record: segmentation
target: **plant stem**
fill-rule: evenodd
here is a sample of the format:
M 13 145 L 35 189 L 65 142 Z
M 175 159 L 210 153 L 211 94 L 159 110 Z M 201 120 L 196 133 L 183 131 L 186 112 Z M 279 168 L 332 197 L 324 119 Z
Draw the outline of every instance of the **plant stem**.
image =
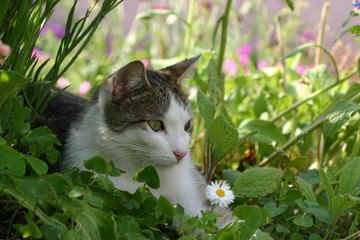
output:
M 276 30 L 276 34 L 280 51 L 281 56 L 283 56 L 285 55 L 283 39 L 282 35 L 281 24 L 281 16 L 277 16 L 275 26 Z M 288 92 L 287 89 L 286 79 L 287 73 L 286 62 L 284 58 L 281 59 L 282 71 L 282 80 L 280 80 L 280 83 L 282 87 L 284 92 L 286 93 Z
M 317 38 L 317 43 L 318 45 L 322 45 L 324 39 L 326 22 L 330 6 L 330 4 L 329 2 L 325 2 L 323 5 L 321 17 L 319 25 L 319 32 Z M 321 51 L 320 49 L 316 49 L 315 58 L 314 66 L 315 64 L 315 66 L 320 64 L 321 55 Z
M 350 235 L 345 238 L 339 240 L 348 240 L 353 238 L 354 237 L 359 237 L 360 235 L 360 231 L 358 231 Z
M 322 114 L 317 120 L 305 129 L 304 130 L 303 132 L 296 137 L 290 140 L 281 147 L 274 152 L 268 157 L 266 158 L 258 164 L 260 167 L 264 166 L 272 161 L 277 155 L 285 150 L 297 142 L 302 138 L 309 134 L 311 132 L 318 128 L 327 118 L 326 119 L 326 115 Z M 360 97 L 360 93 L 357 94 L 348 101 L 353 101 L 358 99 Z
M 357 133 L 357 135 L 356 140 L 351 153 L 349 158 L 350 160 L 350 161 L 354 158 L 358 156 L 359 151 L 360 147 L 360 126 Z
M 226 46 L 227 40 L 227 36 L 228 20 L 229 18 L 232 1 L 233 0 L 228 0 L 226 5 L 225 12 L 222 19 L 222 26 L 221 39 L 219 51 L 218 68 L 218 72 L 221 73 L 221 71 L 224 59 Z
M 187 18 L 186 23 L 187 29 L 184 41 L 185 50 L 184 55 L 185 53 L 185 57 L 188 57 L 188 55 L 190 51 L 190 45 L 192 34 L 192 28 L 193 14 L 194 10 L 195 0 L 190 0 L 189 7 L 188 15 Z
M 308 96 L 301 100 L 293 104 L 289 107 L 281 112 L 277 115 L 271 119 L 271 122 L 274 122 L 281 118 L 283 116 L 295 109 L 299 106 L 308 101 L 318 96 L 336 86 L 344 82 L 355 75 L 358 72 L 356 71 L 355 71 L 350 74 L 342 79 L 322 89 L 320 89 L 314 92 Z

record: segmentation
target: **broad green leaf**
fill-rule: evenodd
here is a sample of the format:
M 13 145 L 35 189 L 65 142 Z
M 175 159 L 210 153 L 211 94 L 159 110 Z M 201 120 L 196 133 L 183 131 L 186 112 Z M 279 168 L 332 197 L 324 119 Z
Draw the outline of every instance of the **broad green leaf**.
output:
M 294 5 L 293 0 L 285 0 L 287 4 L 292 11 L 294 11 Z
M 213 156 L 214 161 L 216 162 L 220 160 L 237 146 L 238 140 L 238 134 L 237 130 L 230 125 L 225 119 L 223 116 L 218 116 L 212 123 L 210 127 L 209 134 L 209 138 L 212 144 L 213 144 L 212 148 Z
M 278 188 L 283 176 L 283 172 L 279 169 L 268 167 L 270 168 L 253 168 L 245 170 L 237 179 L 233 188 L 233 191 L 236 196 L 245 197 L 254 197 L 252 198 L 261 197 L 270 194 Z
M 63 175 L 60 173 L 56 173 L 52 174 L 48 174 L 42 177 L 49 183 L 50 187 L 54 189 L 56 193 L 62 193 L 64 192 L 67 185 L 68 185 L 66 180 L 65 180 Z
M 279 215 L 283 213 L 288 209 L 288 205 L 286 204 L 279 204 L 278 208 L 277 205 L 275 202 L 269 202 L 264 205 L 264 207 L 268 212 L 269 213 L 271 218 L 272 218 Z
M 46 174 L 48 170 L 48 168 L 47 164 L 43 161 L 37 158 L 28 155 L 26 156 L 25 157 L 26 161 L 28 162 L 31 167 L 36 173 L 36 174 L 40 176 L 41 175 Z
M 323 222 L 328 224 L 332 224 L 332 220 L 329 211 L 324 207 L 315 202 L 307 200 L 295 200 L 296 204 L 300 207 L 300 209 L 306 213 L 310 213 L 312 214 L 318 219 Z
M 157 189 L 160 187 L 160 179 L 155 168 L 153 166 L 150 166 L 143 168 L 137 172 L 134 178 L 135 181 L 139 182 L 143 182 L 147 184 L 150 188 Z
M 212 57 L 209 62 L 208 67 L 207 65 L 208 73 L 208 91 L 210 95 L 211 100 L 216 104 L 214 105 L 219 105 L 223 100 L 222 92 L 223 92 L 221 88 L 223 87 L 221 84 L 221 78 L 217 68 L 217 64 L 218 60 L 213 57 Z
M 53 144 L 61 145 L 60 141 L 57 139 L 56 135 L 53 134 L 50 129 L 45 126 L 41 127 L 39 127 L 33 130 L 32 130 L 22 139 L 23 143 L 25 143 L 29 145 L 30 151 L 31 152 L 33 156 L 39 157 L 42 153 L 46 153 L 50 150 L 53 149 Z
M 310 69 L 309 69 L 304 73 L 303 77 L 309 79 L 314 86 L 315 84 L 317 88 L 322 88 L 329 85 L 331 82 L 333 78 L 331 74 L 328 72 L 327 67 L 326 65 L 322 64 Z
M 312 218 L 311 218 L 308 216 L 297 216 L 293 219 L 293 223 L 297 225 L 298 226 L 307 227 L 309 227 L 313 226 L 313 222 Z
M 309 159 L 306 157 L 299 157 L 301 158 L 297 158 L 291 161 L 289 165 L 291 167 L 293 167 L 302 172 L 304 172 L 308 169 L 309 165 Z
M 245 123 L 245 125 L 241 126 L 242 130 L 245 129 L 252 131 L 257 130 L 258 134 L 255 135 L 250 137 L 250 141 L 256 142 L 269 143 L 274 141 L 280 143 L 284 143 L 287 141 L 286 137 L 282 134 L 280 129 L 276 127 L 273 123 L 263 120 L 255 119 L 257 120 L 252 120 Z
M 323 124 L 323 133 L 325 138 L 327 138 L 334 135 L 337 131 L 340 128 L 349 120 L 352 113 L 360 110 L 360 106 L 352 102 L 344 100 L 339 100 L 330 106 L 327 112 L 326 119 Z
M 39 239 L 43 237 L 43 235 L 41 231 L 37 225 L 34 223 L 32 222 L 25 225 L 20 226 L 19 229 L 19 230 L 22 234 L 23 238 L 27 238 L 31 237 L 32 238 Z
M 297 177 L 296 180 L 297 184 L 298 183 L 301 194 L 308 200 L 315 202 L 317 202 L 316 196 L 315 194 L 308 183 L 307 183 L 302 179 Z
M 102 157 L 100 156 L 95 156 L 87 160 L 85 160 L 84 164 L 85 168 L 89 170 L 93 170 L 98 173 L 101 174 L 105 174 L 112 171 L 112 167 L 110 163 Z
M 268 212 L 263 208 L 261 208 L 255 205 L 240 205 L 234 208 L 234 215 L 239 219 L 244 220 L 246 225 L 253 229 L 257 229 L 262 225 L 264 225 L 270 222 L 270 217 Z
M 17 186 L 18 190 L 19 190 L 26 195 L 26 194 L 30 194 L 34 196 L 39 198 L 47 196 L 50 189 L 48 183 L 48 182 L 43 179 L 39 178 L 30 179 L 22 180 Z
M 310 169 L 304 173 L 298 175 L 298 177 L 303 179 L 304 180 L 309 184 L 318 184 L 320 183 L 320 179 L 318 170 L 314 169 Z
M 4 102 L 11 97 L 15 96 L 22 88 L 25 84 L 31 81 L 31 79 L 30 78 L 26 78 L 17 73 L 13 71 L 0 70 L 0 107 Z
M 313 43 L 306 43 L 304 44 L 299 46 L 286 54 L 285 55 L 283 58 L 284 59 L 292 57 L 299 53 L 304 51 L 317 45 Z
M 343 168 L 339 180 L 339 193 L 342 194 L 351 194 L 352 192 L 355 188 L 358 181 L 360 177 L 360 157 L 356 157 L 358 158 L 355 158 Z
M 343 212 L 351 208 L 360 203 L 360 198 L 351 196 L 352 195 L 346 194 L 337 194 L 332 200 L 332 220 L 335 225 Z
M 309 238 L 309 240 L 323 240 L 323 239 L 320 235 L 316 233 L 312 233 Z
M 25 174 L 26 168 L 26 164 L 24 159 L 21 154 L 9 153 L 2 151 L 0 151 L 0 166 L 7 168 L 10 172 L 16 176 L 22 176 Z
M 319 172 L 321 180 L 325 188 L 328 198 L 330 209 L 332 209 L 332 199 L 333 199 L 335 195 L 334 190 L 330 183 L 330 181 L 327 175 L 324 171 L 323 169 L 319 168 Z
M 276 224 L 276 231 L 280 233 L 290 233 L 290 230 L 287 228 L 279 224 Z
M 30 109 L 23 106 L 23 98 L 19 97 L 17 97 L 12 99 L 12 108 L 11 110 L 12 114 L 8 117 L 10 117 L 9 122 L 9 127 L 8 125 L 9 132 L 7 136 L 7 140 L 8 144 L 13 141 L 14 136 L 19 135 L 25 135 L 30 129 L 30 124 L 24 122 L 26 118 L 30 113 L 31 111 Z
M 224 178 L 224 180 L 226 180 L 231 186 L 234 185 L 236 180 L 241 173 L 242 172 L 236 171 L 234 171 L 230 169 L 225 169 L 222 173 L 222 174 Z
M 156 216 L 156 218 L 159 218 L 159 216 L 163 215 L 166 217 L 173 217 L 176 215 L 176 211 L 174 207 L 169 201 L 169 200 L 165 198 L 165 197 L 161 195 L 158 200 L 157 203 L 155 210 Z
M 75 199 L 64 202 L 63 209 L 71 218 L 75 222 L 74 226 L 75 234 L 73 239 L 93 240 L 94 239 L 115 239 L 115 230 L 117 229 L 113 214 L 112 212 L 108 212 L 89 206 L 87 202 Z
M 273 240 L 273 239 L 269 234 L 265 232 L 261 232 L 260 230 L 257 230 L 255 236 L 255 238 L 250 239 L 253 240 Z
M 205 126 L 206 125 L 208 129 L 214 120 L 215 112 L 215 106 L 205 94 L 199 89 L 197 96 L 197 104 L 200 112 L 205 122 Z

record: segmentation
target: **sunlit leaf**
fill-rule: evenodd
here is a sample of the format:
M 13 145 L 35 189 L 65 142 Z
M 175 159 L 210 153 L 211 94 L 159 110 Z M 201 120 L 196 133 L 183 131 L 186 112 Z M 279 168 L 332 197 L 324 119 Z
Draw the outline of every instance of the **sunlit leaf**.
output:
M 241 197 L 253 197 L 253 198 L 265 196 L 270 194 L 278 188 L 283 176 L 283 172 L 277 168 L 253 168 L 245 170 L 237 179 L 233 188 L 234 194 Z
M 112 171 L 112 167 L 110 163 L 102 157 L 100 156 L 95 156 L 87 160 L 85 160 L 84 164 L 85 168 L 89 170 L 93 170 L 98 173 L 101 174 L 105 174 Z
M 355 157 L 357 158 L 352 159 L 352 161 L 345 166 L 342 171 L 339 180 L 339 193 L 342 194 L 351 194 L 352 192 L 355 188 L 358 181 L 360 177 L 360 157 Z
M 32 238 L 39 239 L 43 237 L 42 233 L 38 226 L 34 223 L 32 222 L 25 225 L 20 226 L 19 229 L 22 234 L 23 238 L 27 238 L 31 237 Z
M 273 123 L 263 120 L 255 119 L 256 120 L 251 120 L 245 123 L 245 124 L 241 126 L 242 130 L 246 129 L 250 131 L 257 131 L 259 132 L 255 135 L 250 137 L 250 141 L 256 142 L 269 143 L 274 141 L 280 143 L 285 143 L 287 139 L 286 138 L 281 132 L 282 131 L 273 124 Z
M 155 168 L 153 166 L 149 166 L 144 168 L 143 168 L 137 172 L 134 178 L 135 181 L 139 182 L 143 182 L 147 184 L 150 187 L 154 189 L 158 189 L 160 186 L 160 179 Z
M 26 78 L 17 73 L 13 71 L 0 70 L 0 106 L 8 99 L 11 97 L 15 96 L 22 88 L 25 84 L 31 81 L 31 79 L 30 78 Z

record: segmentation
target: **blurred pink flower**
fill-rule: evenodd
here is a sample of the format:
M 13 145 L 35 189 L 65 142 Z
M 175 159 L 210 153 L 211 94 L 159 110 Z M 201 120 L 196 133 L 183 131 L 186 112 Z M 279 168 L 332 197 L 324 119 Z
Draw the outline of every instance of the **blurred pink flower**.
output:
M 305 42 L 311 41 L 314 40 L 314 37 L 312 33 L 310 32 L 304 32 L 301 36 L 301 40 Z
M 3 59 L 6 58 L 9 54 L 10 56 L 11 51 L 11 47 L 9 45 L 5 44 L 0 40 L 0 65 L 4 64 L 5 60 Z
M 260 69 L 260 70 L 265 68 L 268 67 L 268 66 L 265 60 L 261 60 L 257 62 L 257 68 Z
M 198 2 L 197 7 L 200 9 L 211 10 L 213 6 L 213 3 L 209 1 L 204 1 L 206 2 Z
M 146 67 L 150 67 L 151 66 L 151 62 L 150 59 L 142 59 L 141 61 L 145 66 Z
M 87 81 L 85 81 L 81 83 L 79 88 L 78 91 L 79 94 L 82 95 L 86 94 L 91 88 L 91 84 L 90 82 L 86 80 Z
M 65 33 L 65 31 L 64 27 L 59 24 L 55 23 L 48 23 L 41 29 L 40 36 L 41 36 L 45 35 L 48 31 L 52 31 L 54 34 L 56 38 L 60 38 L 64 37 Z
M 312 68 L 312 66 L 298 65 L 296 67 L 296 71 L 299 75 L 303 75 L 307 70 Z
M 156 5 L 158 6 L 155 6 L 151 9 L 154 10 L 169 10 L 169 8 L 165 6 L 161 5 Z
M 237 49 L 237 55 L 242 66 L 247 67 L 248 64 L 250 59 L 250 56 L 253 50 L 252 51 L 252 46 L 248 44 L 242 46 Z
M 38 47 L 34 47 L 34 49 L 33 49 L 31 57 L 37 57 L 35 58 L 39 61 L 44 61 L 50 58 L 50 54 L 46 53 L 47 54 L 42 54 L 40 49 Z
M 69 81 L 65 78 L 64 77 L 60 77 L 57 81 L 56 85 L 58 88 L 62 88 L 61 89 L 66 87 L 70 85 Z
M 231 75 L 236 73 L 237 71 L 237 66 L 234 60 L 232 59 L 226 59 L 224 62 L 224 68 L 225 72 L 226 72 Z

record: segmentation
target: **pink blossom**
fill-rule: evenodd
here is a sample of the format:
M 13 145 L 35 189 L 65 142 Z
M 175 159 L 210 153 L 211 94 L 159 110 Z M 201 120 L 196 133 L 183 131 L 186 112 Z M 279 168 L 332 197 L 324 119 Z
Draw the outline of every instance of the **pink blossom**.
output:
M 65 33 L 65 31 L 64 27 L 59 24 L 55 23 L 48 23 L 42 28 L 40 34 L 41 36 L 45 35 L 48 31 L 52 31 L 54 34 L 56 38 L 60 38 L 64 37 Z
M 141 61 L 145 66 L 146 67 L 150 67 L 151 66 L 151 62 L 150 59 L 142 59 Z
M 268 66 L 265 60 L 261 60 L 257 62 L 257 68 L 261 70 L 262 69 L 266 68 Z
M 312 66 L 298 65 L 296 67 L 296 71 L 299 75 L 303 75 L 307 70 L 312 68 Z
M 161 5 L 157 5 L 159 6 L 155 6 L 151 9 L 154 10 L 169 10 L 169 8 L 165 6 Z
M 238 48 L 237 51 L 237 55 L 242 66 L 247 67 L 250 59 L 250 56 L 253 50 L 251 45 L 246 44 L 246 45 L 243 46 Z
M 227 73 L 231 75 L 236 73 L 237 71 L 237 66 L 234 60 L 232 59 L 226 59 L 224 62 L 224 69 Z
M 310 32 L 305 32 L 301 35 L 301 39 L 305 42 L 311 41 L 314 40 L 314 37 L 312 33 Z
M 60 77 L 57 81 L 56 86 L 57 84 L 57 87 L 61 88 L 61 89 L 66 87 L 69 86 L 70 83 L 69 82 L 66 78 L 62 77 Z
M 34 47 L 34 49 L 33 49 L 31 57 L 35 57 L 36 59 L 36 60 L 40 61 L 44 61 L 50 58 L 50 54 L 47 53 L 43 54 L 42 54 L 40 49 L 38 47 Z
M 86 94 L 91 88 L 91 84 L 90 82 L 86 80 L 87 81 L 85 81 L 81 83 L 79 88 L 78 91 L 79 94 L 82 95 Z
M 211 10 L 213 6 L 213 3 L 209 2 L 211 1 L 206 1 L 204 2 L 199 2 L 197 5 L 199 9 Z

